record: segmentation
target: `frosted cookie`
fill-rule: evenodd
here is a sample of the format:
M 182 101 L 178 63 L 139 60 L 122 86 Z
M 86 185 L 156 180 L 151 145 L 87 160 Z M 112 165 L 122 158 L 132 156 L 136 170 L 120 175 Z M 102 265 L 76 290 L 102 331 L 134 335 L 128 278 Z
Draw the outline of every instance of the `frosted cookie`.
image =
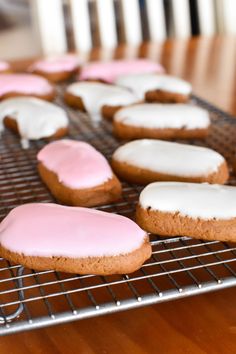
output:
M 120 87 L 113 85 L 95 82 L 81 82 L 79 83 L 74 83 L 68 86 L 66 90 L 65 97 L 65 102 L 69 105 L 76 108 L 83 110 L 87 112 L 91 115 L 97 115 L 101 113 L 104 117 L 111 119 L 116 111 L 120 108 L 138 101 L 136 96 L 126 88 Z
M 191 93 L 192 89 L 191 85 L 187 82 L 179 78 L 172 76 L 168 75 L 164 75 L 152 74 L 146 73 L 148 74 L 129 74 L 121 76 L 115 81 L 115 84 L 131 89 L 141 100 L 145 99 L 146 101 L 151 102 L 174 103 L 184 103 L 188 100 Z
M 105 157 L 89 144 L 84 142 L 75 141 L 67 139 L 53 142 L 45 146 L 38 154 L 37 158 L 39 163 L 38 168 L 41 178 L 58 201 L 68 205 L 83 206 L 94 206 L 106 204 L 116 201 L 121 195 L 121 186 L 119 181 L 113 173 Z
M 18 73 L 16 74 L 0 74 L 0 100 L 10 97 L 19 96 L 32 96 L 47 100 L 53 100 L 55 93 L 54 89 L 50 83 L 46 79 L 36 75 L 28 74 L 22 74 Z
M 125 74 L 144 73 L 160 73 L 164 72 L 163 67 L 159 64 L 146 59 L 137 59 L 133 60 L 116 60 L 108 62 L 94 61 L 96 62 L 90 62 L 86 64 L 82 67 L 78 77 L 79 80 L 100 80 L 108 83 L 112 83 L 116 80 L 118 76 Z
M 66 80 L 70 78 L 74 74 L 78 71 L 79 66 L 80 62 L 77 56 L 68 54 L 63 56 L 54 56 L 45 58 L 35 62 L 34 64 L 30 66 L 29 71 L 33 72 L 36 74 L 41 75 L 45 77 L 49 80 L 55 82 Z
M 5 61 L 1 61 L 0 59 L 0 74 L 3 73 L 9 73 L 11 70 L 9 63 Z
M 140 184 L 147 184 L 156 181 L 166 181 L 203 182 L 223 184 L 228 180 L 228 168 L 225 159 L 217 152 L 208 148 L 158 140 L 144 139 L 127 143 L 117 149 L 112 156 L 112 167 L 117 175 L 127 181 Z
M 146 231 L 163 236 L 188 236 L 201 239 L 227 241 L 231 241 L 236 242 L 236 187 L 216 185 L 187 183 L 165 182 L 157 182 L 149 185 L 141 192 L 136 214 L 136 219 L 139 225 Z
M 28 140 L 37 140 L 43 138 L 58 138 L 63 136 L 67 133 L 69 121 L 66 112 L 58 106 L 54 104 L 37 98 L 29 97 L 17 97 L 5 99 L 0 103 L 0 121 L 1 123 L 0 128 L 2 131 L 2 122 L 4 122 L 5 126 L 10 129 L 19 134 L 22 140 L 23 147 L 28 148 Z
M 208 112 L 201 108 L 192 105 L 184 104 L 137 104 L 121 109 L 115 113 L 113 124 L 113 130 L 115 135 L 120 138 L 129 140 L 141 138 L 171 139 L 176 138 L 190 139 L 195 138 L 204 138 L 207 136 L 210 124 L 210 120 Z
M 151 256 L 151 247 L 146 234 L 140 227 L 131 220 L 123 216 L 85 208 L 60 206 L 55 204 L 34 203 L 22 205 L 12 210 L 0 224 L 0 255 L 8 260 L 26 267 L 38 270 L 46 270 L 50 269 L 64 272 L 84 274 L 96 274 L 101 275 L 130 273 L 140 268 L 145 261 Z

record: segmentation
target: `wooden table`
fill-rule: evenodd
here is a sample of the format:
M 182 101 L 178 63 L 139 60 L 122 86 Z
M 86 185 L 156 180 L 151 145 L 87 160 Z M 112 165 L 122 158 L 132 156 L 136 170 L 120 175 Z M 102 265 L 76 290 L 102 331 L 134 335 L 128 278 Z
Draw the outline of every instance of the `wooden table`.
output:
M 0 338 L 0 354 L 52 353 L 105 354 L 131 354 L 158 353 L 162 354 L 175 353 L 200 353 L 215 354 L 219 353 L 230 354 L 236 353 L 236 288 L 221 291 L 128 311 L 106 316 L 81 321 Z M 162 45 L 150 44 L 145 44 L 137 50 L 140 56 L 147 56 L 162 63 L 168 72 L 188 80 L 193 84 L 194 92 L 232 114 L 236 115 L 236 38 L 206 38 L 195 38 L 188 40 L 168 41 Z M 134 55 L 134 51 L 120 46 L 114 56 Z M 91 54 L 91 58 L 98 59 L 102 53 L 97 50 Z M 19 62 L 15 66 L 19 69 L 27 63 Z

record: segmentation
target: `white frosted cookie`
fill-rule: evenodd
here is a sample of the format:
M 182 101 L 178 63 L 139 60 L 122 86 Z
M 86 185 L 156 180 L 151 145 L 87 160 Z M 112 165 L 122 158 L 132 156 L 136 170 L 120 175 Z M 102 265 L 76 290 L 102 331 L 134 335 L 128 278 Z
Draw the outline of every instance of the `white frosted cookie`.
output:
M 236 241 L 236 188 L 229 186 L 203 184 L 172 182 L 157 182 L 149 185 L 141 192 L 137 209 L 137 222 L 144 230 L 164 236 L 172 236 L 183 235 L 198 238 L 224 240 Z
M 162 101 L 179 102 L 186 101 L 191 93 L 192 89 L 191 84 L 179 78 L 173 76 L 150 73 L 144 74 L 134 74 L 119 76 L 115 82 L 116 84 L 130 89 L 141 99 L 146 99 L 152 101 Z M 162 95 L 158 99 L 157 91 L 161 91 Z M 153 93 L 154 97 L 150 97 L 150 99 L 148 99 L 148 93 Z M 168 94 L 170 94 L 170 98 L 168 100 Z M 164 98 L 164 93 L 166 95 Z
M 154 104 L 142 103 L 126 107 L 125 107 L 116 112 L 113 122 L 113 126 L 115 135 L 122 139 L 150 138 L 170 139 L 171 138 L 202 138 L 207 135 L 210 124 L 210 120 L 208 111 L 202 108 L 188 104 Z
M 35 140 L 43 138 L 47 138 L 55 136 L 58 137 L 66 134 L 68 127 L 68 118 L 66 112 L 58 106 L 54 104 L 37 98 L 29 97 L 16 97 L 14 98 L 10 98 L 0 102 L 0 115 L 1 129 L 3 129 L 3 120 L 7 127 L 12 128 L 13 130 L 18 132 L 22 139 L 22 143 L 24 147 L 28 148 L 28 140 Z
M 117 149 L 112 156 L 112 166 L 118 176 L 128 181 L 136 183 L 145 184 L 159 180 L 164 181 L 185 181 L 194 182 L 225 183 L 228 177 L 228 170 L 227 165 L 223 156 L 213 150 L 208 148 L 158 140 L 146 139 L 142 139 L 127 143 Z
M 111 109 L 118 108 L 137 102 L 138 100 L 135 94 L 134 94 L 129 90 L 125 88 L 113 85 L 96 82 L 79 82 L 71 84 L 67 87 L 65 95 L 65 101 L 70 105 L 81 109 L 84 108 L 90 115 L 94 115 L 102 113 L 104 114 L 103 108 L 106 107 Z

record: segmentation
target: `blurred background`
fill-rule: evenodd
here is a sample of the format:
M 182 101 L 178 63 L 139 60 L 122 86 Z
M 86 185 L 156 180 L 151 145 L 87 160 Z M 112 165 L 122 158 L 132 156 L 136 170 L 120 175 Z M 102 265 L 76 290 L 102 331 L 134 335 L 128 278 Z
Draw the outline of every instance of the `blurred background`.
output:
M 186 38 L 199 35 L 210 36 L 221 34 L 236 35 L 236 0 L 0 0 L 0 59 L 14 59 L 29 58 L 42 55 L 62 53 L 68 50 L 73 51 L 85 52 L 95 47 L 104 47 L 111 49 L 119 44 L 126 43 L 135 47 L 145 41 L 161 42 L 169 38 Z

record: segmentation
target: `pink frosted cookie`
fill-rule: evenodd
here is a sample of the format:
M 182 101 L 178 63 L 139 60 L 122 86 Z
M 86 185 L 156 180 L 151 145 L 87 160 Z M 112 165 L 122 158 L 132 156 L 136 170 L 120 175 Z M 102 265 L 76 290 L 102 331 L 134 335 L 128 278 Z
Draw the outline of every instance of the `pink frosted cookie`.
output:
M 140 268 L 146 259 L 151 256 L 151 249 L 147 235 L 139 226 L 129 219 L 123 216 L 85 208 L 60 206 L 55 204 L 34 203 L 22 205 L 12 210 L 0 225 L 0 255 L 11 261 L 33 269 L 42 270 L 53 269 L 53 270 L 84 274 L 98 274 L 102 275 L 130 273 Z
M 100 80 L 105 82 L 112 83 L 121 75 L 127 74 L 144 73 L 160 73 L 164 72 L 163 67 L 159 64 L 151 61 L 147 59 L 137 59 L 133 60 L 116 60 L 108 62 L 101 62 L 97 61 L 88 63 L 83 66 L 80 73 L 78 77 L 79 80 Z
M 119 198 L 121 194 L 121 186 L 104 156 L 100 153 L 88 143 L 71 140 L 67 139 L 53 142 L 45 146 L 38 154 L 37 158 L 39 163 L 38 167 L 40 175 L 42 179 L 56 199 L 65 204 L 79 206 L 93 206 L 111 203 Z
M 77 72 L 78 68 L 79 68 L 80 62 L 77 56 L 72 54 L 68 54 L 63 56 L 51 57 L 45 58 L 35 62 L 31 67 L 30 65 L 29 71 L 36 73 L 45 77 L 49 80 L 55 82 L 66 80 L 70 78 L 73 74 Z
M 0 59 L 0 73 L 6 73 L 10 71 L 10 66 L 8 62 L 4 61 L 1 61 Z
M 36 75 L 28 74 L 22 74 L 18 73 L 16 74 L 0 74 L 0 100 L 10 97 L 19 96 L 32 96 L 40 98 L 51 101 L 55 97 L 55 92 L 53 87 L 46 79 Z

